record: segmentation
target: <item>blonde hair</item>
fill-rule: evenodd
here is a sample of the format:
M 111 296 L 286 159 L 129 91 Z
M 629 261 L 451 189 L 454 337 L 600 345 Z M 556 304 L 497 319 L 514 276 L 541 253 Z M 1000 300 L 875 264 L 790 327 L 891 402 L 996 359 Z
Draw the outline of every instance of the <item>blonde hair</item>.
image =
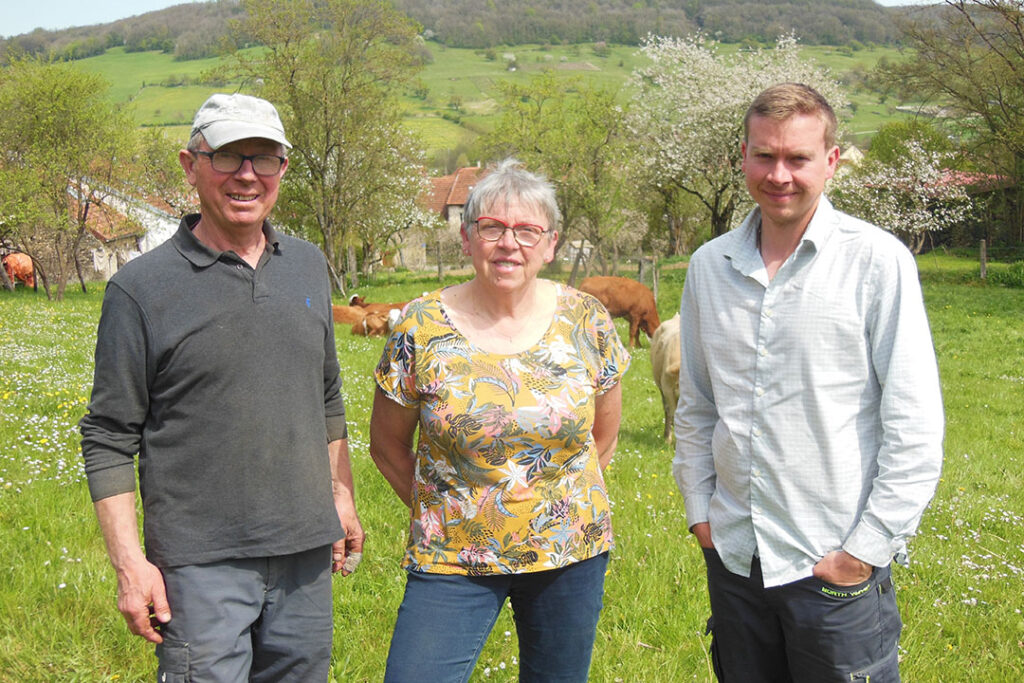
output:
M 769 87 L 760 93 L 750 105 L 744 118 L 744 142 L 748 138 L 750 120 L 757 115 L 779 121 L 785 120 L 796 114 L 815 115 L 825 124 L 824 139 L 826 150 L 835 146 L 838 123 L 836 116 L 831 106 L 821 94 L 809 86 L 798 83 L 781 83 Z

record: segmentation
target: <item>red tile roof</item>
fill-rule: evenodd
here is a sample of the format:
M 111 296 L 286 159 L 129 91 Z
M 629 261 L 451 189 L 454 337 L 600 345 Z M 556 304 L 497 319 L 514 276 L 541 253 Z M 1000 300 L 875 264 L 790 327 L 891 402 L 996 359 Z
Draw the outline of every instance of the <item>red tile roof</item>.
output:
M 452 174 L 430 179 L 431 185 L 429 196 L 425 197 L 425 202 L 429 210 L 445 216 L 447 206 L 462 206 L 466 203 L 469 193 L 478 181 L 487 173 L 486 169 L 473 166 L 458 169 Z
M 139 223 L 128 218 L 115 209 L 104 204 L 93 204 L 89 205 L 88 213 L 86 219 L 86 227 L 97 239 L 104 243 L 127 238 L 140 236 L 144 234 L 145 230 Z M 78 206 L 73 207 L 77 212 Z

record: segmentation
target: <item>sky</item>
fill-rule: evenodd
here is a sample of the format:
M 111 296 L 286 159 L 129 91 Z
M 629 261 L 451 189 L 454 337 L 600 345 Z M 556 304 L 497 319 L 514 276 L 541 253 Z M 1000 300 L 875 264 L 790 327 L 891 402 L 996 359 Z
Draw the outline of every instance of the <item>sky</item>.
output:
M 0 36 L 7 37 L 30 32 L 38 27 L 50 30 L 105 23 L 182 3 L 185 0 L 102 0 L 96 3 L 85 0 L 0 0 Z M 938 0 L 875 0 L 880 4 L 888 6 L 932 3 Z
M 39 27 L 49 30 L 106 23 L 120 19 L 183 3 L 186 0 L 102 0 L 95 2 L 84 0 L 0 0 L 0 36 L 5 37 L 27 33 Z

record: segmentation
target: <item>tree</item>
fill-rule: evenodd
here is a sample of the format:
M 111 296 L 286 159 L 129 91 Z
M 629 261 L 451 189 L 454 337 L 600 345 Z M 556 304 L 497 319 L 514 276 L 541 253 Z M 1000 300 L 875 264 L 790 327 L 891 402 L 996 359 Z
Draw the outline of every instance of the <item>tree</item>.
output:
M 915 254 L 920 252 L 929 233 L 940 231 L 963 221 L 970 213 L 972 204 L 964 188 L 949 171 L 953 158 L 953 154 L 927 150 L 916 141 L 911 140 L 905 143 L 906 153 L 887 161 L 867 158 L 857 170 L 836 177 L 829 188 L 829 195 L 837 208 L 864 219 L 897 235 Z
M 915 144 L 922 149 L 948 156 L 948 163 L 960 164 L 955 155 L 957 147 L 945 132 L 929 121 L 917 118 L 884 123 L 873 136 L 866 157 L 886 164 L 892 164 L 911 153 L 910 145 Z
M 1024 51 L 1024 3 L 1020 0 L 946 0 L 940 11 L 910 13 L 901 25 L 908 48 L 907 60 L 886 63 L 880 72 L 881 78 L 907 99 L 933 101 L 941 105 L 940 116 L 963 129 L 962 137 L 973 149 L 977 158 L 985 160 L 988 169 L 1013 178 L 1018 189 L 1018 207 L 1024 206 Z M 1008 220 L 1018 223 L 1020 234 L 1024 238 L 1024 221 L 1019 212 Z
M 0 181 L 6 192 L 0 208 L 9 242 L 32 257 L 48 297 L 60 300 L 74 272 L 86 289 L 78 253 L 86 234 L 89 214 L 114 189 L 127 181 L 135 127 L 126 114 L 106 101 L 107 84 L 101 77 L 80 71 L 67 63 L 52 63 L 36 58 L 18 58 L 0 73 L 0 152 Z
M 143 133 L 133 161 L 137 170 L 134 186 L 137 194 L 152 199 L 161 201 L 171 209 L 171 213 L 179 217 L 198 210 L 196 198 L 193 188 L 187 183 L 178 159 L 178 154 L 183 144 L 170 140 L 159 128 L 151 128 Z
M 654 37 L 647 40 L 641 49 L 651 63 L 634 71 L 633 82 L 639 91 L 630 109 L 627 124 L 639 147 L 637 175 L 653 188 L 674 187 L 697 198 L 709 214 L 712 237 L 731 229 L 734 211 L 747 201 L 741 166 L 742 121 L 747 108 L 757 94 L 767 87 L 780 82 L 802 82 L 815 88 L 838 110 L 845 106 L 846 98 L 827 71 L 800 57 L 797 41 L 791 36 L 780 38 L 774 48 L 742 51 L 732 56 L 719 54 L 717 42 L 697 34 L 682 39 Z
M 546 70 L 526 83 L 502 83 L 502 114 L 494 130 L 484 138 L 483 145 L 490 155 L 500 157 L 514 155 L 532 169 L 545 172 L 555 187 L 557 199 L 563 222 L 558 248 L 568 240 L 585 238 L 598 248 L 613 240 L 628 218 L 625 207 L 627 190 L 623 173 L 626 144 L 623 135 L 623 112 L 616 103 L 615 92 L 587 85 L 578 78 L 563 79 Z M 577 259 L 569 283 L 574 282 L 578 266 Z
M 936 98 L 953 109 L 946 112 L 982 140 L 1003 146 L 1019 158 L 1024 158 L 1024 3 L 1020 0 L 946 0 L 943 11 L 911 14 L 901 25 L 910 48 L 907 60 L 887 63 L 883 73 L 890 81 L 901 85 L 903 94 Z
M 361 251 L 364 269 L 374 262 L 380 249 L 399 232 L 410 227 L 416 200 L 423 186 L 422 155 L 415 140 L 401 128 L 398 95 L 415 73 L 418 63 L 417 26 L 381 0 L 246 0 L 247 19 L 238 30 L 267 47 L 254 53 L 237 53 L 238 63 L 258 93 L 279 107 L 289 140 L 294 144 L 275 216 L 285 227 L 322 245 L 337 288 L 343 292 L 345 272 L 354 286 L 358 283 L 357 251 Z

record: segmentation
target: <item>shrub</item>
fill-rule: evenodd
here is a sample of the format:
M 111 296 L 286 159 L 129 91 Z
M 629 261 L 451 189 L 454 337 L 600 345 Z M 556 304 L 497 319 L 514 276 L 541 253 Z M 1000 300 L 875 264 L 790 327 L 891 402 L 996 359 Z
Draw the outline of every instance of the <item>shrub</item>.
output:
M 1024 288 L 1024 261 L 1017 261 L 1004 267 L 1000 264 L 989 264 L 988 269 L 988 278 L 991 283 L 1011 287 Z

